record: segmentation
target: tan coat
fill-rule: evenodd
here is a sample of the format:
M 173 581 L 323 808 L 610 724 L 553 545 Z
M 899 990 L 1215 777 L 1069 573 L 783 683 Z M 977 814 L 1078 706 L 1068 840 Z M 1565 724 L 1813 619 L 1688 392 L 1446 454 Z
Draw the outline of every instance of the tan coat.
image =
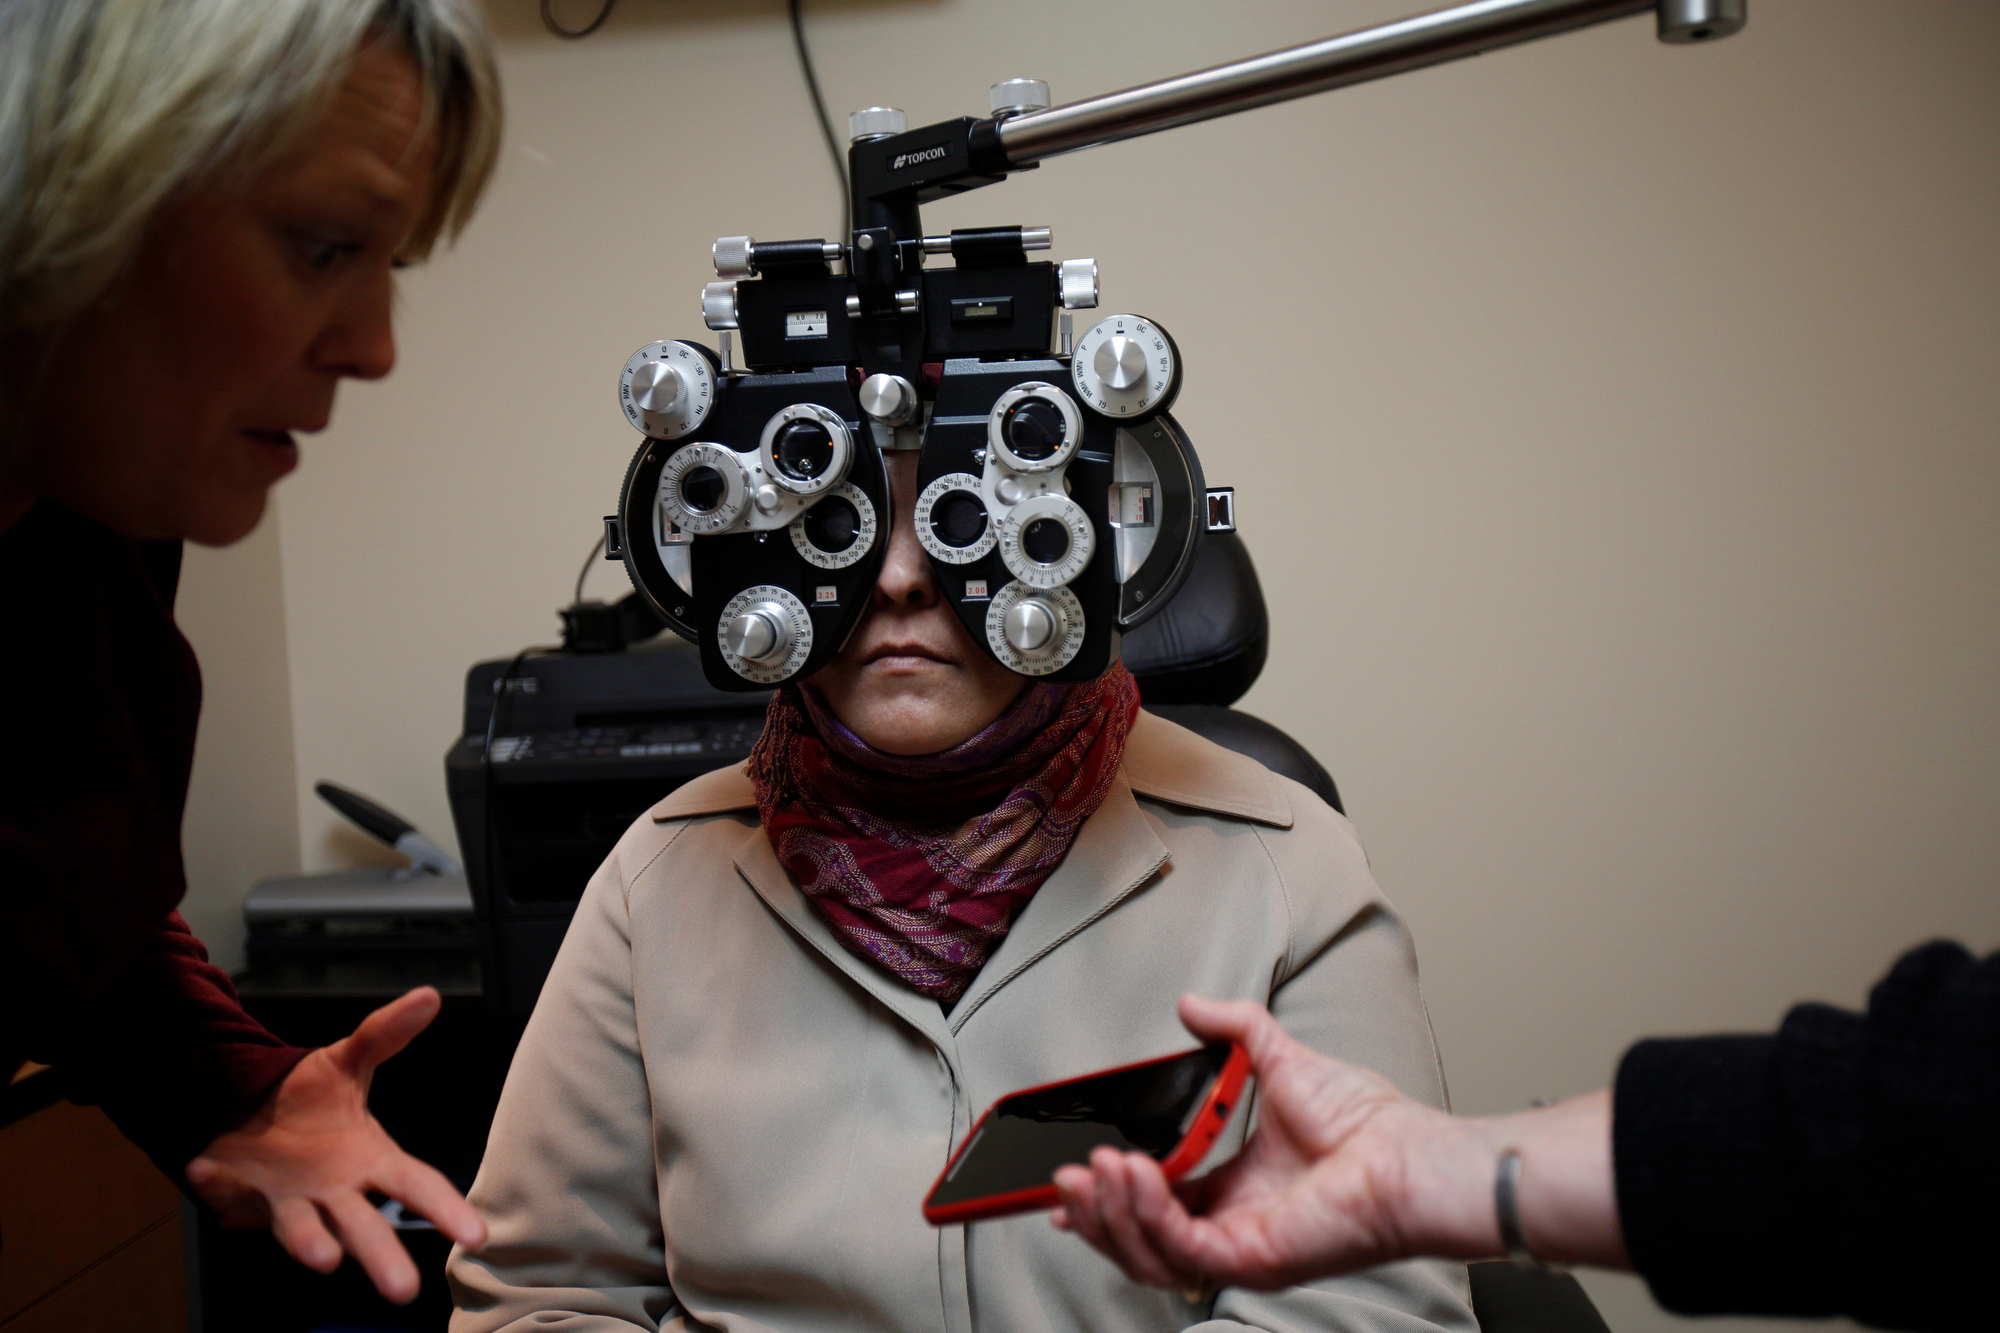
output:
M 1473 1330 L 1462 1266 L 1410 1263 L 1274 1294 L 1225 1289 L 1209 1309 L 1132 1283 L 1082 1242 L 1035 1214 L 933 1230 L 919 1203 L 978 1113 L 1009 1091 L 1189 1047 L 1173 1007 L 1181 992 L 1268 1002 L 1287 1029 L 1314 1047 L 1381 1071 L 1410 1093 L 1441 1105 L 1445 1094 L 1406 930 L 1377 892 L 1350 824 L 1304 788 L 1168 722 L 1142 713 L 1109 796 L 950 1015 L 837 943 L 772 853 L 741 767 L 709 775 L 675 792 L 632 827 L 588 886 L 515 1058 L 472 1198 L 492 1228 L 483 1253 L 453 1252 L 454 1330 L 772 1330 L 788 1333 L 1167 1333 L 1194 1325 L 1288 1330 Z M 1217 1146 L 1217 1160 L 1242 1143 L 1243 1113 Z

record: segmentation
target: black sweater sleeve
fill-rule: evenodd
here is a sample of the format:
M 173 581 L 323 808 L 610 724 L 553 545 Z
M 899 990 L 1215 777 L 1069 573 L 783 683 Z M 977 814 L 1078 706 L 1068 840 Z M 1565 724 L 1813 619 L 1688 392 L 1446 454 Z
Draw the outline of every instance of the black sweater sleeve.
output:
M 1793 1008 L 1775 1036 L 1726 1036 L 1641 1042 L 1625 1055 L 1616 1081 L 1613 1134 L 1618 1207 L 1632 1259 L 1663 1307 L 1686 1314 L 1845 1315 L 1881 1328 L 1956 1331 L 1993 1324 L 1993 1264 L 2000 1253 L 2000 954 L 1980 962 L 1956 944 L 1933 943 L 1907 954 L 1875 989 L 1865 1016 L 1813 1003 Z

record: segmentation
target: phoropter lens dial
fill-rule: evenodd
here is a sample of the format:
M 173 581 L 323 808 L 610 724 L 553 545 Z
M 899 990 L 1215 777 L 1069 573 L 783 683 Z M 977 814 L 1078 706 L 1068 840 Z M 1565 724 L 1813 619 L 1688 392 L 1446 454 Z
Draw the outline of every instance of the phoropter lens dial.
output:
M 1094 531 L 1087 513 L 1072 500 L 1064 496 L 1043 495 L 1030 498 L 1012 507 L 997 526 L 997 542 L 1004 564 L 1017 580 L 1033 589 L 1051 589 L 1071 583 L 1087 567 L 1094 549 Z
M 1060 670 L 1074 660 L 1081 648 L 1085 637 L 1085 616 L 1078 597 L 1069 588 L 1033 589 L 1018 581 L 1008 583 L 988 605 L 986 620 L 987 642 L 998 662 L 1019 674 L 1042 677 Z
M 875 544 L 878 528 L 876 510 L 866 494 L 850 483 L 843 483 L 790 525 L 791 538 L 796 550 L 812 565 L 828 570 L 845 568 L 862 559 Z
M 982 558 L 993 549 L 998 536 L 980 494 L 981 479 L 973 474 L 960 472 L 938 476 L 921 491 L 914 506 L 913 517 L 918 539 L 929 554 L 948 564 L 967 564 Z
M 838 414 L 818 404 L 800 403 L 781 410 L 766 423 L 759 444 L 759 462 L 775 484 L 796 495 L 809 496 L 825 493 L 845 480 L 854 450 L 848 427 Z
M 723 445 L 699 442 L 676 449 L 661 469 L 658 501 L 662 516 L 675 527 L 694 535 L 707 535 L 728 529 L 741 517 L 747 493 L 747 475 L 739 456 Z
M 627 362 L 620 379 L 620 406 L 632 426 L 650 437 L 661 439 L 680 439 L 696 431 L 706 418 L 715 393 L 714 372 L 706 349 L 682 341 L 658 341 L 640 348 Z
M 1018 473 L 1043 473 L 1066 464 L 1077 449 L 1082 434 L 1081 413 L 1071 396 L 1056 386 L 1038 380 L 1015 385 L 997 398 L 988 418 L 988 444 L 1001 463 Z

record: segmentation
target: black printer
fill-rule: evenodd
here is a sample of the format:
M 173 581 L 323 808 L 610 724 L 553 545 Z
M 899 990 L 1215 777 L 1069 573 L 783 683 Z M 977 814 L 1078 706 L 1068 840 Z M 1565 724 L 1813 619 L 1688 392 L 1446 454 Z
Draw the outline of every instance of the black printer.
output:
M 665 633 L 621 652 L 547 651 L 479 663 L 468 672 L 462 735 L 446 757 L 447 782 L 453 817 L 476 907 L 486 993 L 504 1014 L 524 1016 L 531 1010 L 584 886 L 629 824 L 693 776 L 743 761 L 760 731 L 769 694 L 719 692 L 704 680 L 696 648 Z

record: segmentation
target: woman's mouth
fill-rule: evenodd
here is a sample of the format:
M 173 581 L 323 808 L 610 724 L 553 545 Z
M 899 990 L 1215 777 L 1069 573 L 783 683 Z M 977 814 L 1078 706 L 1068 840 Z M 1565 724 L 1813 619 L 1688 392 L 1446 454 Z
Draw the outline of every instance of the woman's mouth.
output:
M 930 665 L 952 665 L 951 660 L 931 649 L 921 645 L 909 643 L 892 643 L 882 645 L 870 652 L 863 665 L 879 666 L 885 669 L 918 669 Z
M 244 430 L 242 434 L 257 445 L 277 462 L 281 463 L 285 471 L 290 471 L 298 463 L 299 449 L 292 434 L 289 430 L 253 428 Z

